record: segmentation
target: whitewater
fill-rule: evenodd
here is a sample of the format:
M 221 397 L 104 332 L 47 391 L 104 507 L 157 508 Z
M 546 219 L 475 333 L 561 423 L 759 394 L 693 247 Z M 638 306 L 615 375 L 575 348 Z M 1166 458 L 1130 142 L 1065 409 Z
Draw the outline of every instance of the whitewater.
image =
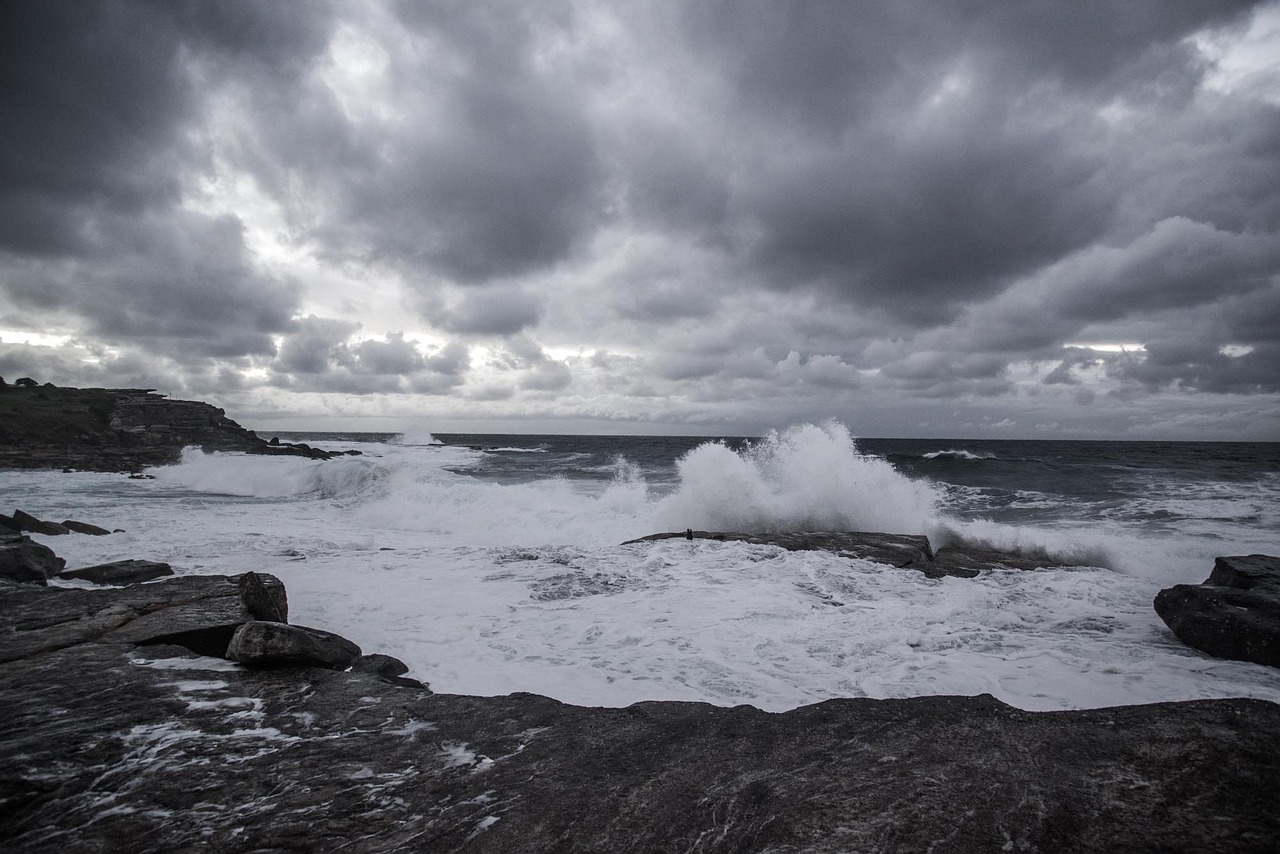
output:
M 37 537 L 75 567 L 125 558 L 165 561 L 180 574 L 272 573 L 288 587 L 291 622 L 336 631 L 369 651 L 395 655 L 438 692 L 490 695 L 527 691 L 582 705 L 620 706 L 643 700 L 686 700 L 783 710 L 831 698 L 987 693 L 1024 710 L 1055 710 L 1219 697 L 1254 697 L 1280 703 L 1280 670 L 1214 659 L 1182 645 L 1156 616 L 1150 602 L 1160 587 L 1203 581 L 1217 554 L 1280 553 L 1280 480 L 1272 449 L 1136 447 L 943 442 L 889 445 L 876 454 L 839 424 L 797 426 L 751 442 L 652 439 L 473 437 L 446 444 L 427 434 L 314 442 L 322 447 L 363 452 L 326 461 L 185 451 L 179 464 L 149 470 L 152 480 L 100 473 L 0 471 L 2 501 L 47 519 L 73 518 L 121 531 L 110 536 Z M 936 578 L 871 562 L 745 543 L 679 539 L 624 545 L 627 539 L 688 528 L 733 531 L 850 530 L 927 534 L 935 548 L 953 542 L 984 544 L 1072 562 L 1071 568 L 987 572 L 974 579 Z

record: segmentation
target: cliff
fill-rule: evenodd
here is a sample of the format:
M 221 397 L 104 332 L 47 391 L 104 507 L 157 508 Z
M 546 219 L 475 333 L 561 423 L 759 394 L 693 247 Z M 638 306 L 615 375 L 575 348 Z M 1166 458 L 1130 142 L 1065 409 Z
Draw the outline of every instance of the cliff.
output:
M 149 389 L 66 388 L 17 384 L 0 386 L 0 468 L 53 468 L 107 471 L 137 471 L 146 466 L 177 462 L 184 447 L 195 446 L 207 451 L 234 451 L 263 454 L 289 454 L 324 459 L 332 454 L 303 445 L 271 444 L 226 416 L 224 410 L 202 402 L 170 399 Z

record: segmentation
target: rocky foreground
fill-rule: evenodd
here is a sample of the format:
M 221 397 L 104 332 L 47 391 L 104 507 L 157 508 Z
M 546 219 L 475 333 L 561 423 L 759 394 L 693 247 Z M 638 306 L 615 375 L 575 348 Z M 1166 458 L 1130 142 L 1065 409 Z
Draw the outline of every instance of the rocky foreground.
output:
M 236 577 L 178 576 L 144 584 L 74 589 L 15 583 L 0 592 L 0 845 L 14 851 L 577 851 L 1272 851 L 1280 832 L 1280 706 L 1262 701 L 1220 700 L 1056 713 L 1023 713 L 988 696 L 834 700 L 780 714 L 692 703 L 650 702 L 619 709 L 582 708 L 527 694 L 485 698 L 433 694 L 383 656 L 365 655 L 355 645 L 320 630 L 289 626 L 285 588 L 273 576 L 250 573 Z
M 46 468 L 137 472 L 147 466 L 176 463 L 185 447 L 192 446 L 208 451 L 236 451 L 245 453 L 298 455 L 316 459 L 329 459 L 334 453 L 304 445 L 265 440 L 226 417 L 224 410 L 203 402 L 172 400 L 149 389 L 95 389 L 63 388 L 26 381 L 7 385 L 0 379 L 0 468 Z

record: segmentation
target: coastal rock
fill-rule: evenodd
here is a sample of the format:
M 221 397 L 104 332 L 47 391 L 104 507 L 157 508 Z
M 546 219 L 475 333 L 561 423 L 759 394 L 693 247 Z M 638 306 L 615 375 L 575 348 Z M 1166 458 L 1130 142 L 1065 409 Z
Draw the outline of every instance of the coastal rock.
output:
M 57 574 L 64 564 L 49 547 L 31 540 L 23 535 L 7 535 L 0 538 L 0 577 L 12 581 L 26 584 L 47 585 L 47 579 Z
M 21 533 L 21 526 L 13 517 L 0 513 L 0 535 L 17 534 Z
M 833 700 L 780 713 L 679 702 L 645 702 L 622 708 L 581 708 L 528 694 L 493 697 L 438 695 L 373 673 L 320 668 L 248 669 L 168 643 L 137 646 L 110 630 L 56 646 L 35 646 L 0 663 L 0 707 L 5 710 L 6 737 L 0 741 L 0 840 L 28 854 L 126 850 L 146 854 L 177 850 L 361 852 L 423 851 L 512 852 L 575 851 L 835 852 L 854 851 L 1271 851 L 1280 828 L 1280 705 L 1257 700 L 1217 700 L 1051 713 L 1024 712 L 985 696 Z M 259 574 L 252 579 L 191 577 L 110 591 L 38 589 L 0 595 L 0 651 L 11 653 L 13 637 L 97 618 L 104 603 L 145 610 L 144 601 L 172 609 L 184 597 L 272 595 L 277 580 Z M 136 598 L 166 588 L 166 600 Z
M 361 650 L 356 644 L 336 634 L 313 628 L 276 622 L 248 621 L 238 628 L 226 648 L 225 657 L 248 667 L 261 668 L 298 667 L 322 667 L 335 670 L 345 670 L 361 657 Z
M 171 565 L 161 562 L 136 559 L 127 559 L 61 572 L 57 577 L 86 580 L 96 584 L 108 584 L 117 585 L 138 583 L 174 575 Z
M 410 668 L 402 661 L 387 654 L 370 654 L 368 655 L 361 655 L 351 668 L 354 672 L 372 673 L 383 676 L 400 676 L 408 672 Z
M 21 531 L 46 535 L 65 535 L 70 533 L 70 529 L 57 523 L 42 520 L 20 509 L 15 509 L 13 516 L 14 521 L 19 525 Z
M 496 698 L 433 695 L 367 674 L 323 669 L 248 671 L 174 647 L 127 648 L 90 644 L 0 666 L 0 700 L 8 714 L 0 773 L 0 838 L 27 854 L 127 850 L 142 854 L 180 850 L 360 852 L 422 851 L 511 852 L 577 851 L 834 852 L 861 851 L 1269 851 L 1280 830 L 1277 760 L 1280 708 L 1264 701 L 1224 700 L 1054 713 L 1025 713 L 985 696 L 834 700 L 782 713 L 690 703 L 648 702 L 620 709 L 575 707 L 525 693 Z
M 44 468 L 135 472 L 146 466 L 177 463 L 185 446 L 211 451 L 235 451 L 253 454 L 286 454 L 326 460 L 335 454 L 321 449 L 270 444 L 225 415 L 223 410 L 203 402 L 168 399 L 150 389 L 90 389 L 39 387 L 8 390 L 0 399 L 0 468 Z
M 785 532 L 757 534 L 688 530 L 654 534 L 624 543 L 624 545 L 672 539 L 706 539 L 718 541 L 736 541 L 777 546 L 791 551 L 810 550 L 829 551 L 847 558 L 869 560 L 899 568 L 907 568 L 919 571 L 931 578 L 949 577 L 976 577 L 981 570 L 1012 569 L 1026 570 L 1064 565 L 1045 557 L 1029 557 L 1017 554 L 960 545 L 948 546 L 934 552 L 926 536 L 867 532 Z
M 1218 557 L 1209 578 L 1200 585 L 1179 585 L 1159 591 L 1154 601 L 1155 610 L 1181 642 L 1214 656 L 1280 667 L 1280 557 L 1264 555 Z
M 173 643 L 202 654 L 222 656 L 237 627 L 250 620 L 270 620 L 288 612 L 284 585 L 271 575 L 248 573 L 244 576 L 181 576 L 152 583 L 101 589 L 28 589 L 3 594 L 4 625 L 0 629 L 0 661 L 11 661 L 91 642 L 115 644 Z M 247 576 L 255 577 L 252 583 L 244 581 Z
M 99 526 L 73 520 L 64 520 L 61 524 L 72 532 L 97 536 L 109 535 L 112 532 Z

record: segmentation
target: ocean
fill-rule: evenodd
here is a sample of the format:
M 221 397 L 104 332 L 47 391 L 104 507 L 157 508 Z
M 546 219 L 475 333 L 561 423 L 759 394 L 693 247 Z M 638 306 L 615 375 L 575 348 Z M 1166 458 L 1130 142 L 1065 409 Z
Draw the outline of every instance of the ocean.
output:
M 1235 696 L 1280 701 L 1280 670 L 1214 659 L 1180 644 L 1153 612 L 1151 600 L 1162 586 L 1203 581 L 1218 554 L 1280 553 L 1280 444 L 855 439 L 839 424 L 797 426 L 762 438 L 706 438 L 346 433 L 280 434 L 281 439 L 363 452 L 326 461 L 185 451 L 181 463 L 149 470 L 154 480 L 99 473 L 0 471 L 0 501 L 46 519 L 72 518 L 122 531 L 111 536 L 38 537 L 75 567 L 124 558 L 165 560 L 180 573 L 272 572 L 287 584 L 292 622 L 336 631 L 372 651 L 398 656 L 438 692 L 490 695 L 527 691 L 582 705 L 621 706 L 644 700 L 685 700 L 782 710 L 831 698 L 987 693 L 1024 710 L 1053 710 Z M 688 528 L 732 531 L 857 530 L 928 534 L 934 546 L 966 541 L 1069 562 L 1071 568 L 990 572 L 973 579 L 930 579 L 919 573 L 820 552 L 788 552 L 772 546 L 680 539 L 623 546 L 627 539 Z

